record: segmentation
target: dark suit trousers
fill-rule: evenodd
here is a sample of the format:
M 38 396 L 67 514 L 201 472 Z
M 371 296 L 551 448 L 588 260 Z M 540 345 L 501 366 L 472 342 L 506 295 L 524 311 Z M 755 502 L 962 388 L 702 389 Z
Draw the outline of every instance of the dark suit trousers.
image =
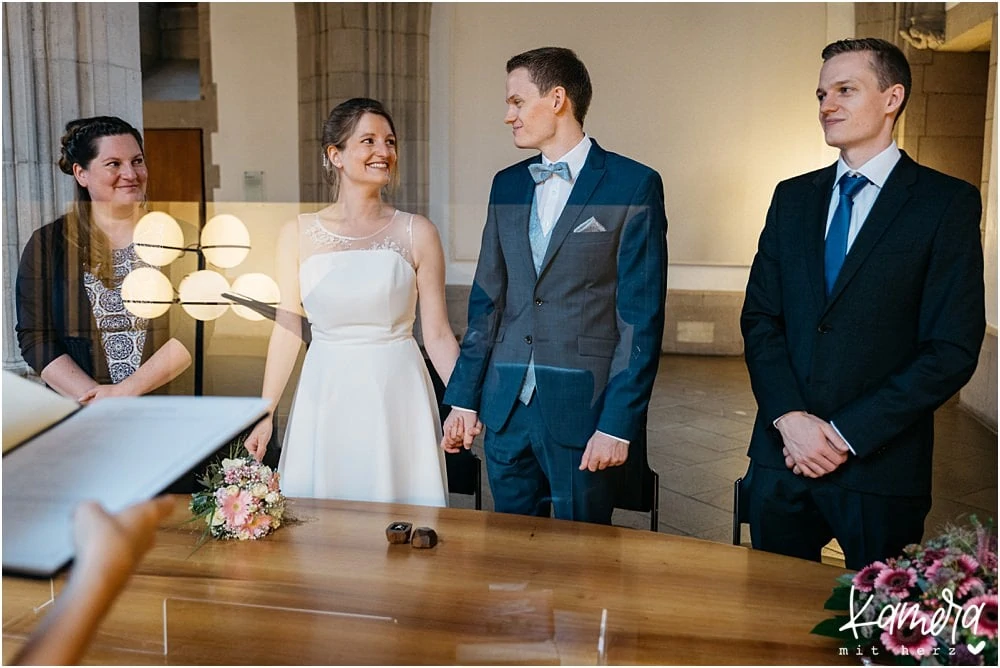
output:
M 614 502 L 613 494 L 621 466 L 594 472 L 578 470 L 584 449 L 567 447 L 553 440 L 544 424 L 538 402 L 534 395 L 527 406 L 517 401 L 509 420 L 499 432 L 486 429 L 484 445 L 489 482 L 497 512 L 548 517 L 553 507 L 557 518 L 610 525 Z
M 753 548 L 820 562 L 822 547 L 835 537 L 843 549 L 847 568 L 859 570 L 872 562 L 900 555 L 905 545 L 921 541 L 924 521 L 931 507 L 931 497 L 884 496 L 845 489 L 822 479 L 807 479 L 787 469 L 782 470 L 761 466 L 754 463 L 749 492 L 749 517 Z

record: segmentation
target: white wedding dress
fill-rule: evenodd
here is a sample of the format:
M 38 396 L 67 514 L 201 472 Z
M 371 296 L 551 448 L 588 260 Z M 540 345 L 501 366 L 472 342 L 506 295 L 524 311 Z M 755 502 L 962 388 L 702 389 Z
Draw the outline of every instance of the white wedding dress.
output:
M 292 497 L 325 498 L 445 506 L 447 502 L 447 479 L 438 408 L 430 378 L 418 346 L 412 334 L 417 298 L 416 276 L 412 261 L 412 215 L 396 211 L 387 225 L 375 234 L 361 238 L 340 236 L 324 227 L 317 214 L 300 214 L 299 288 L 304 309 L 312 327 L 312 340 L 306 354 L 282 446 L 279 467 L 283 494 Z

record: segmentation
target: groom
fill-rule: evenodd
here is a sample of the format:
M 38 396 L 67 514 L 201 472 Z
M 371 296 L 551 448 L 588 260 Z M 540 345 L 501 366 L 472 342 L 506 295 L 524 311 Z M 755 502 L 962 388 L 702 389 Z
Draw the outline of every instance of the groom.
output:
M 507 61 L 506 118 L 516 146 L 542 153 L 502 170 L 494 177 L 478 265 L 469 303 L 467 332 L 443 402 L 455 407 L 447 420 L 442 445 L 449 453 L 471 445 L 478 417 L 486 427 L 485 452 L 496 511 L 548 517 L 552 505 L 557 518 L 610 524 L 617 468 L 629 457 L 629 444 L 640 437 L 659 359 L 664 320 L 667 257 L 665 212 L 661 178 L 654 170 L 600 147 L 582 128 L 593 92 L 586 67 L 569 48 L 545 47 L 522 53 Z

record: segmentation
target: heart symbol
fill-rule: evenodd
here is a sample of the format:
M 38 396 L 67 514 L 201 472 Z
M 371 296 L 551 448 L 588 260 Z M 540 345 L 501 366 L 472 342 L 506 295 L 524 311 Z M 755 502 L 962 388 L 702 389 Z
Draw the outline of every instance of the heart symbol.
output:
M 978 655 L 984 648 L 986 644 L 985 640 L 980 640 L 977 644 L 973 645 L 971 644 L 967 645 L 970 652 L 974 655 Z

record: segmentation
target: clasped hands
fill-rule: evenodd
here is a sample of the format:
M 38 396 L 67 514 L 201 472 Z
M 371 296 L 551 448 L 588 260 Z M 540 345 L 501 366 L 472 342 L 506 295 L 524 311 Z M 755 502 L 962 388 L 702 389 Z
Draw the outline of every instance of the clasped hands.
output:
M 834 471 L 847 460 L 850 450 L 847 444 L 830 423 L 803 411 L 793 411 L 779 418 L 775 426 L 781 434 L 784 446 L 783 451 L 786 466 L 796 474 L 811 478 L 819 478 Z
M 628 458 L 628 443 L 600 432 L 595 432 L 588 441 L 578 469 L 595 471 L 623 464 Z M 458 453 L 462 448 L 469 449 L 475 438 L 482 430 L 483 426 L 476 412 L 462 409 L 453 409 L 443 425 L 443 437 L 440 445 L 447 453 Z

